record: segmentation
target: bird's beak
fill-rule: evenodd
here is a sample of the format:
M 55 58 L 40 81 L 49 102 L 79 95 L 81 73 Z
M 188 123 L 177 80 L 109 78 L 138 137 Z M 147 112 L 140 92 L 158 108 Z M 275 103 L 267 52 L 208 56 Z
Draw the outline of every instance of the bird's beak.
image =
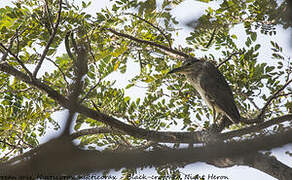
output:
M 182 72 L 183 72 L 184 67 L 182 65 L 181 67 L 175 68 L 168 72 L 167 74 L 177 73 Z

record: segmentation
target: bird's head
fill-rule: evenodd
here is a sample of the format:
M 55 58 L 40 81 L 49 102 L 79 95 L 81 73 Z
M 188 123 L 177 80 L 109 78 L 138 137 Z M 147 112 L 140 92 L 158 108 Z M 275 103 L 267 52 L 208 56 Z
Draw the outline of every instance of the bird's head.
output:
M 183 74 L 187 74 L 191 73 L 196 66 L 196 63 L 199 62 L 200 62 L 200 60 L 196 58 L 192 58 L 188 59 L 185 59 L 185 60 L 182 65 L 181 67 L 175 68 L 168 72 L 168 74 L 177 73 Z

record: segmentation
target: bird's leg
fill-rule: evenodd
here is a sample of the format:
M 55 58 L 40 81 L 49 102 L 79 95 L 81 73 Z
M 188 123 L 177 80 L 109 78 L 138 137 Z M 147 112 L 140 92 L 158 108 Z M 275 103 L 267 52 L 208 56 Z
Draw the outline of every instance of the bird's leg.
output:
M 220 133 L 220 131 L 216 122 L 220 114 L 221 113 L 216 112 L 215 107 L 216 106 L 212 106 L 213 120 L 213 122 L 209 128 L 202 134 L 203 140 L 206 144 L 213 144 L 223 141 L 219 138 L 218 133 Z
M 213 116 L 213 122 L 215 125 L 216 121 L 216 111 L 214 106 L 212 106 Z
M 220 114 L 218 113 L 217 115 L 217 113 L 214 106 L 212 106 L 213 118 L 213 123 L 210 128 L 209 131 L 212 133 L 216 133 L 220 132 L 217 124 L 217 120 Z

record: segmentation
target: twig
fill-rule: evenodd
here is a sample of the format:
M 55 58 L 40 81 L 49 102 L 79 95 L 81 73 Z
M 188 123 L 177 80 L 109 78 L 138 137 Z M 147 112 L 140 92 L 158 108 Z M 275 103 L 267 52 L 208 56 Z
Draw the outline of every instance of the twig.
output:
M 8 55 L 9 51 L 8 51 L 4 49 L 6 51 L 2 53 L 4 54 L 3 55 L 0 62 L 3 61 L 5 61 Z M 10 50 L 12 48 L 13 42 L 15 38 L 14 35 L 10 40 L 9 44 L 7 49 Z M 2 47 L 5 45 L 1 44 Z
M 215 27 L 212 33 L 212 35 L 208 43 L 205 48 L 208 48 L 211 44 L 215 36 L 217 28 Z
M 237 93 L 243 96 L 248 100 L 249 100 L 250 104 L 251 102 L 253 106 L 258 110 L 260 110 L 260 109 L 253 100 L 253 99 L 249 97 L 249 96 L 244 93 L 240 92 L 242 91 L 237 91 Z
M 248 97 L 246 97 L 253 105 L 258 111 L 260 109 L 252 99 Z
M 53 25 L 51 12 L 48 5 L 48 0 L 45 0 L 45 4 L 46 10 L 48 14 L 48 15 L 50 26 L 53 30 Z
M 91 100 L 91 102 L 96 111 L 100 112 L 100 111 L 97 105 Z
M 16 35 L 17 33 L 16 37 L 17 47 L 16 54 L 17 58 L 19 54 L 19 48 L 20 50 L 19 45 L 19 40 L 18 36 L 19 38 L 18 33 L 18 29 L 16 29 Z
M 97 87 L 100 82 L 100 81 L 99 79 L 98 83 L 97 83 L 92 87 L 91 87 L 84 97 L 80 100 L 80 103 L 82 103 L 88 96 L 91 92 L 93 90 Z
M 88 44 L 89 52 L 94 62 L 95 62 L 95 58 L 96 59 L 94 54 L 93 54 L 91 45 L 89 37 L 87 33 L 86 32 L 86 37 Z M 92 37 L 93 33 L 95 29 L 95 27 L 92 31 L 90 36 Z
M 157 26 L 156 26 L 148 21 L 139 16 L 136 15 L 131 13 L 125 13 L 125 15 L 131 15 L 143 21 L 159 31 L 165 38 L 168 42 L 169 46 L 170 49 L 171 47 L 171 43 L 167 36 L 163 31 L 164 30 L 162 30 Z
M 17 37 L 28 29 L 27 28 L 23 29 L 19 34 L 18 31 L 22 26 L 21 24 L 21 26 L 17 28 L 15 33 L 11 38 L 9 42 L 8 48 L 6 49 L 10 50 L 12 48 L 13 42 L 15 39 L 15 38 L 19 38 Z M 5 52 L 2 57 L 0 62 L 6 60 L 6 59 L 8 55 L 9 51 L 5 50 Z M 17 49 L 19 49 L 19 42 L 18 45 Z
M 242 54 L 242 52 L 236 52 L 234 53 L 233 53 L 226 59 L 217 65 L 217 69 L 218 68 L 222 65 L 228 61 L 232 58 L 232 56 L 239 54 Z
M 260 113 L 257 118 L 260 119 L 262 119 L 265 112 L 270 104 L 275 98 L 279 97 L 278 94 L 279 96 L 279 92 L 280 94 L 282 90 L 283 91 L 292 81 L 292 79 L 290 79 L 290 80 L 286 82 L 283 86 L 284 87 L 282 87 L 276 91 L 273 95 L 271 95 L 262 109 Z
M 22 61 L 13 53 L 8 49 L 1 43 L 0 42 L 0 46 L 7 52 L 15 58 L 16 60 L 25 71 L 27 73 L 28 73 L 29 76 L 32 77 L 32 73 L 28 70 Z
M 16 145 L 11 144 L 4 141 L 0 140 L 0 143 L 2 143 L 11 147 L 15 149 L 21 148 Z
M 178 55 L 183 57 L 188 58 L 191 56 L 187 54 L 177 50 L 167 47 L 163 45 L 158 44 L 151 41 L 144 40 L 134 37 L 130 35 L 118 32 L 110 28 L 103 28 L 107 30 L 108 30 L 114 34 L 118 36 L 124 37 L 131 40 L 135 41 L 139 43 L 147 44 L 164 50 Z
M 291 93 L 280 94 L 274 97 L 276 98 L 284 96 L 287 96 L 292 95 L 292 91 Z
M 30 148 L 34 148 L 34 146 L 28 143 L 23 140 L 23 137 L 22 137 L 16 133 L 16 136 L 19 138 L 22 143 L 26 145 Z
M 46 58 L 46 59 L 53 63 L 58 69 L 61 73 L 66 83 L 67 87 L 69 87 L 69 84 L 67 80 L 66 81 L 66 76 L 62 70 L 58 65 L 59 64 L 55 64 L 57 63 L 51 59 L 47 57 Z
M 15 148 L 12 149 L 8 152 L 4 154 L 4 155 L 0 160 L 3 160 L 10 154 L 14 151 L 15 151 Z
M 61 16 L 62 4 L 62 0 L 59 0 L 59 8 L 58 12 L 57 19 L 56 23 L 53 29 L 53 32 L 50 37 L 40 58 L 39 62 L 36 67 L 33 73 L 33 78 L 36 78 L 38 72 L 41 67 L 42 64 L 49 50 L 49 48 L 53 41 L 57 32 L 58 27 L 60 22 Z

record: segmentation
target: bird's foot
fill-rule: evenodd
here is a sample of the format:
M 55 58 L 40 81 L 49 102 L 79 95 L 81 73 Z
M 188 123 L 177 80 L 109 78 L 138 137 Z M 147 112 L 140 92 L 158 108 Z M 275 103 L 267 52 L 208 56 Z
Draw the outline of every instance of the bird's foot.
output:
M 219 135 L 219 134 L 221 131 L 217 124 L 213 124 L 211 127 L 206 130 L 202 131 L 202 141 L 206 143 L 207 144 L 214 144 L 222 142 L 222 140 Z

